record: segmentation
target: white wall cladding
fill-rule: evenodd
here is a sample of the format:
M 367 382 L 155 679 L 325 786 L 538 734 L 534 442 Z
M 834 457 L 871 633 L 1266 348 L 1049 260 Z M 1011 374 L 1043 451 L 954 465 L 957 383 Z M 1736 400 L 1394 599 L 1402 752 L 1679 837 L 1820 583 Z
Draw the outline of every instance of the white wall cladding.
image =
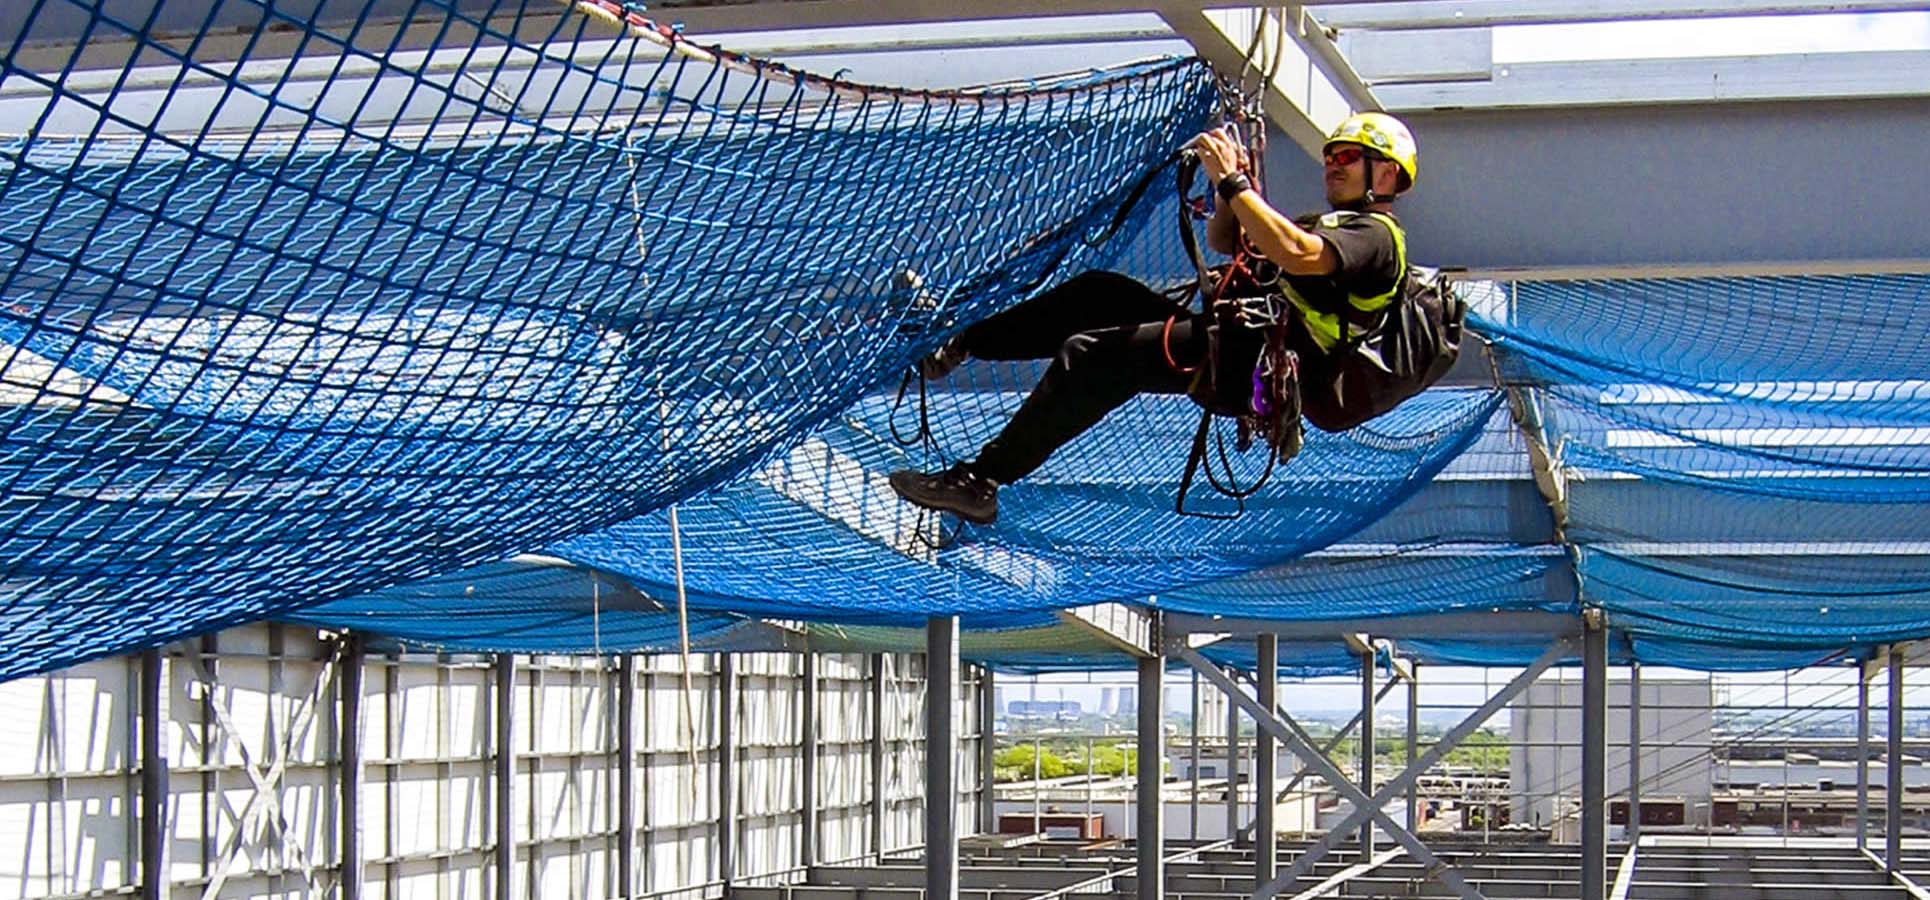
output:
M 76 667 L 55 678 L 27 679 L 0 685 L 0 821 L 0 897 L 43 896 L 67 892 L 77 884 L 121 885 L 138 879 L 138 857 L 128 849 L 138 847 L 137 823 L 127 812 L 137 786 L 126 774 L 137 754 L 132 745 L 135 689 L 139 669 L 119 659 Z
M 923 839 L 924 810 L 923 797 L 924 748 L 922 738 L 924 717 L 923 660 L 919 657 L 885 657 L 884 732 L 886 743 L 884 847 L 894 849 L 922 844 Z
M 256 624 L 168 648 L 163 665 L 160 737 L 168 765 L 166 860 L 170 898 L 307 898 L 339 895 L 341 878 L 340 674 L 347 665 L 338 641 L 301 628 Z M 365 899 L 496 898 L 495 846 L 497 678 L 492 656 L 369 655 L 363 667 L 360 817 Z M 0 898 L 53 898 L 140 893 L 140 659 L 126 656 L 0 685 L 0 844 Z M 512 898 L 623 897 L 618 881 L 620 668 L 614 658 L 520 655 L 515 657 Z M 634 667 L 635 820 L 634 894 L 718 895 L 719 656 L 698 653 L 688 669 L 677 655 L 639 656 Z M 888 851 L 922 842 L 924 666 L 918 655 L 818 657 L 818 859 L 843 861 L 873 853 L 873 723 L 882 721 L 886 814 L 879 828 Z M 735 879 L 759 881 L 802 865 L 804 657 L 793 654 L 737 654 L 732 732 L 736 788 Z M 977 672 L 968 670 L 960 697 L 959 810 L 961 833 L 972 831 L 978 755 Z
M 484 657 L 457 661 L 417 655 L 393 660 L 372 654 L 365 660 L 363 726 L 364 787 L 361 793 L 364 857 L 371 861 L 365 873 L 365 896 L 482 897 L 485 861 L 493 842 L 489 796 L 493 783 L 489 749 L 493 740 L 492 676 Z
M 863 655 L 826 655 L 819 658 L 820 697 L 818 740 L 820 753 L 817 791 L 820 814 L 820 857 L 827 860 L 850 859 L 871 852 L 870 772 L 870 658 Z

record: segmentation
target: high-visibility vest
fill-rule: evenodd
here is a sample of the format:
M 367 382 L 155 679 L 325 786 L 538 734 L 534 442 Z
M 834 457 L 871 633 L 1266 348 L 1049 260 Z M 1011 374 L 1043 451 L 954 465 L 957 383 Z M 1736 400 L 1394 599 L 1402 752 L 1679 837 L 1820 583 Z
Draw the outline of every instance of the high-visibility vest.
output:
M 1402 288 L 1407 269 L 1404 231 L 1390 215 L 1378 212 L 1359 213 L 1341 210 L 1322 215 L 1322 225 L 1337 227 L 1347 217 L 1365 214 L 1379 220 L 1388 227 L 1395 241 L 1397 278 L 1386 292 L 1372 296 L 1349 295 L 1348 302 L 1352 309 L 1364 314 L 1377 314 L 1391 302 Z M 1304 298 L 1283 278 L 1286 296 L 1300 312 L 1315 343 L 1324 351 L 1330 351 L 1342 341 L 1342 315 L 1320 310 Z M 1361 332 L 1355 328 L 1349 336 L 1358 337 Z

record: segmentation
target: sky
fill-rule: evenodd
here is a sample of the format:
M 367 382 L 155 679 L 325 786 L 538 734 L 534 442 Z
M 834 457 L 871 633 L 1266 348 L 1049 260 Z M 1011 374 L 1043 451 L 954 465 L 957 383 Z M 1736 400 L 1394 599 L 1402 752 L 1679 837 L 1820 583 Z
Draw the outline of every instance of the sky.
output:
M 1669 20 L 1570 25 L 1512 26 L 1494 29 L 1493 56 L 1496 64 L 1560 61 L 1930 49 L 1930 12 L 1743 17 L 1718 20 Z
M 813 71 L 839 72 L 855 80 L 915 87 L 995 82 L 1108 65 L 1159 54 L 1186 54 L 1191 46 L 1176 38 L 1152 39 L 1168 30 L 1159 16 L 1140 13 L 1015 20 L 962 21 L 916 25 L 706 36 L 755 55 L 771 55 Z M 1498 27 L 1493 30 L 1492 53 L 1496 67 L 1541 62 L 1871 51 L 1930 50 L 1930 12 L 1794 15 Z M 997 46 L 996 37 L 1066 35 L 1068 44 L 1035 43 L 1019 54 Z M 991 46 L 914 49 L 921 41 L 968 41 L 979 38 L 993 38 Z M 1115 40 L 1090 42 L 1101 34 L 1113 35 Z

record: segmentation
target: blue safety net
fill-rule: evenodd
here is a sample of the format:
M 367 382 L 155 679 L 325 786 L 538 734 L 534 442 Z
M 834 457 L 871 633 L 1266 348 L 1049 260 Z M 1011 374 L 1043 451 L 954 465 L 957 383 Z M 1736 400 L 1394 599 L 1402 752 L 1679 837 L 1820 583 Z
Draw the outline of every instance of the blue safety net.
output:
M 680 617 L 620 578 L 552 558 L 519 557 L 403 584 L 362 595 L 303 607 L 284 616 L 282 620 L 336 630 L 354 630 L 407 648 L 453 652 L 513 650 L 532 653 L 679 651 L 687 646 L 701 652 L 727 648 L 766 627 L 729 613 L 695 611 Z
M 436 37 L 421 51 L 384 42 L 396 29 L 369 15 L 320 26 L 300 7 L 261 3 L 233 41 L 179 41 L 154 33 L 168 3 L 123 12 L 82 2 L 38 1 L 9 9 L 0 90 L 8 97 L 0 153 L 0 373 L 7 399 L 0 425 L 0 558 L 6 559 L 0 676 L 42 669 L 504 558 L 621 522 L 727 482 L 784 453 L 957 325 L 1008 305 L 1087 256 L 1132 189 L 1204 122 L 1219 93 L 1203 63 L 1168 59 L 1014 86 L 935 92 L 851 86 L 752 61 L 678 53 L 550 3 L 500 6 L 488 18 L 429 1 L 401 10 Z
M 1137 659 L 1088 627 L 1061 622 L 1052 614 L 1021 614 L 995 620 L 962 617 L 957 650 L 962 661 L 1002 672 L 1029 675 L 1075 672 L 1132 672 Z M 817 623 L 807 625 L 805 643 L 815 652 L 846 653 L 917 653 L 925 651 L 927 635 L 925 628 Z M 1280 641 L 1277 656 L 1282 677 L 1311 678 L 1359 672 L 1359 660 L 1342 639 L 1319 641 Z M 1215 642 L 1202 650 L 1203 655 L 1218 664 L 1253 670 L 1256 653 L 1253 639 L 1230 639 Z M 1169 659 L 1168 671 L 1183 673 L 1191 670 L 1183 663 Z
M 890 467 L 934 464 L 896 445 L 890 434 L 888 395 L 860 404 L 784 458 L 744 480 L 678 507 L 686 590 L 693 605 L 758 615 L 875 624 L 917 624 L 936 612 L 989 616 L 1145 597 L 1278 563 L 1335 542 L 1395 507 L 1482 433 L 1499 405 L 1494 392 L 1442 390 L 1345 435 L 1312 434 L 1301 456 L 1277 471 L 1238 519 L 1216 520 L 1175 516 L 1173 502 L 1198 408 L 1181 397 L 1142 397 L 1054 456 L 1040 472 L 1001 490 L 998 523 L 957 531 L 897 499 L 884 480 Z M 655 597 L 674 593 L 676 568 L 668 513 L 659 513 L 552 546 L 549 552 L 625 575 Z M 1002 422 L 1029 383 L 1019 379 L 998 390 L 960 390 L 933 399 L 933 430 L 966 448 Z M 973 364 L 953 376 L 981 383 L 1005 378 L 1003 367 Z M 1201 494 L 1200 508 L 1233 513 L 1233 501 Z
M 1725 642 L 1705 643 L 1672 638 L 1632 637 L 1618 630 L 1607 639 L 1607 664 L 1623 666 L 1633 663 L 1710 672 L 1747 672 L 1778 671 L 1844 663 L 1852 654 L 1842 650 L 1771 649 L 1738 647 Z M 1533 663 L 1547 651 L 1555 639 L 1543 634 L 1499 633 L 1485 636 L 1465 636 L 1451 639 L 1419 638 L 1399 641 L 1400 654 L 1426 665 L 1486 667 L 1521 667 Z M 1579 645 L 1559 658 L 1555 665 L 1574 668 L 1582 663 Z
M 1575 585 L 1564 554 L 1557 547 L 1451 546 L 1388 548 L 1373 556 L 1369 547 L 1350 547 L 1159 596 L 1160 607 L 1209 615 L 1240 615 L 1281 621 L 1364 620 L 1445 613 L 1511 611 L 1577 612 Z
M 957 645 L 960 660 L 1010 674 L 1039 674 L 1053 672 L 1133 669 L 1133 659 L 1090 629 L 1063 622 L 1049 612 L 984 619 L 962 619 Z M 808 646 L 815 652 L 846 653 L 923 653 L 928 645 L 926 628 L 814 623 L 806 627 Z
M 1501 372 L 1512 383 L 1528 386 L 1535 427 L 1555 450 L 1566 489 L 1566 536 L 1573 543 L 1582 598 L 1632 634 L 1645 659 L 1704 668 L 1735 665 L 1736 656 L 1696 655 L 1695 647 L 1718 643 L 1769 658 L 1801 659 L 1919 636 L 1930 630 L 1930 584 L 1921 573 L 1930 542 L 1930 518 L 1920 511 L 1930 492 L 1930 397 L 1919 361 L 1930 347 L 1930 277 L 1896 275 L 1524 283 L 1479 327 L 1497 338 Z
M 1529 283 L 1517 287 L 1512 322 L 1489 326 L 1504 341 L 1506 372 L 1512 380 L 1542 385 L 1548 427 L 1564 438 L 1566 460 L 1582 470 L 1601 469 L 1788 499 L 1893 504 L 1920 503 L 1930 496 L 1930 447 L 1921 436 L 1930 419 L 1930 385 L 1915 362 L 1930 346 L 1930 280 L 1923 275 Z

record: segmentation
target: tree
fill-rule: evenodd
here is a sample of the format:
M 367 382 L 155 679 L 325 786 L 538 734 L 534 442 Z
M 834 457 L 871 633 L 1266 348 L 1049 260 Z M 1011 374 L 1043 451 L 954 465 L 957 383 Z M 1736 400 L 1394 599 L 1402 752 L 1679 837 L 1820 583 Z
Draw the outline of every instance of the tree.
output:
M 1128 774 L 1131 770 L 1127 752 L 1122 751 L 1117 745 L 1103 745 L 1094 747 L 1093 758 L 1090 763 L 1090 770 L 1094 775 L 1117 776 Z
M 1509 764 L 1510 747 L 1508 738 L 1485 727 L 1471 734 L 1445 756 L 1442 765 L 1475 769 L 1486 772 L 1504 772 Z M 1403 763 L 1406 757 L 1406 741 L 1401 737 L 1379 737 L 1375 744 L 1377 760 L 1390 764 Z M 1358 742 L 1343 742 L 1342 749 L 1335 754 L 1341 759 L 1358 753 Z M 1419 747 L 1423 753 L 1428 748 L 1429 742 L 1424 740 Z
M 994 757 L 994 775 L 996 781 L 1017 781 L 1030 780 L 1035 774 L 1034 748 L 1033 744 L 1021 744 L 998 751 Z M 1038 755 L 1036 771 L 1041 778 L 1058 778 L 1073 774 L 1082 770 L 1055 754 L 1049 749 L 1043 749 Z

